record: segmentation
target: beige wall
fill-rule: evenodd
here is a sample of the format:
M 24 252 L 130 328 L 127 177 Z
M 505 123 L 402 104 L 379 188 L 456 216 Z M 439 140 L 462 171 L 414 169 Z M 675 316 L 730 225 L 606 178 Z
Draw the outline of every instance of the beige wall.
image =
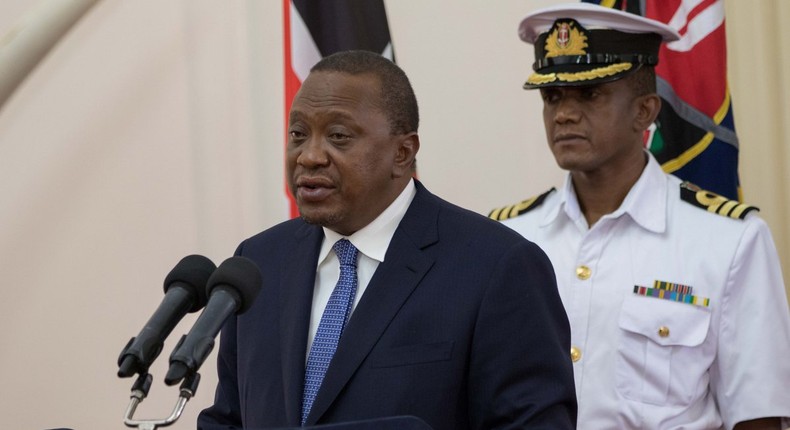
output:
M 75 27 L 0 110 L 0 272 L 4 297 L 0 302 L 0 377 L 4 387 L 0 411 L 5 428 L 120 428 L 132 380 L 116 378 L 116 357 L 127 340 L 136 334 L 162 298 L 161 282 L 182 256 L 199 252 L 220 264 L 243 238 L 286 218 L 282 162 L 283 116 L 281 13 L 279 0 L 103 0 Z M 389 0 L 387 5 L 398 61 L 412 78 L 422 110 L 420 176 L 429 188 L 448 199 L 479 212 L 531 196 L 563 180 L 544 144 L 538 97 L 519 89 L 531 64 L 531 49 L 517 40 L 516 27 L 524 13 L 557 0 L 435 0 L 427 1 Z M 779 24 L 790 20 L 790 7 L 781 0 L 727 3 L 732 90 L 742 155 L 741 174 L 746 200 L 763 208 L 762 214 L 773 229 L 785 268 L 789 261 L 787 150 L 790 90 L 781 77 L 789 75 L 788 31 Z M 150 398 L 139 407 L 139 417 L 167 416 L 178 392 L 162 383 L 167 356 L 194 319 L 192 315 L 178 326 L 152 371 L 155 379 Z M 175 429 L 193 429 L 196 413 L 211 402 L 215 381 L 213 355 L 203 368 L 204 381 Z M 5 0 L 0 3 L 0 35 L 5 34 L 32 5 L 28 0 Z
M 770 224 L 781 259 L 786 281 L 790 276 L 790 168 L 790 147 L 788 143 L 790 136 L 790 83 L 786 80 L 790 73 L 790 29 L 786 24 L 790 18 L 790 2 L 782 0 L 760 1 L 731 1 L 725 3 L 726 8 L 729 58 L 728 59 L 730 84 L 733 97 L 736 126 L 740 142 L 740 176 L 745 200 L 761 208 L 761 216 Z

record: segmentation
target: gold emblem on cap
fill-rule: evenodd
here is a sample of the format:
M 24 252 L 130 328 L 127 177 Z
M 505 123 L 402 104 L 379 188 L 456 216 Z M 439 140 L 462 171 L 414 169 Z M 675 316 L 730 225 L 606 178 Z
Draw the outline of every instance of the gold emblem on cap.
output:
M 584 49 L 588 47 L 587 40 L 587 36 L 577 29 L 575 21 L 556 21 L 551 32 L 547 37 L 545 43 L 546 58 L 571 55 L 584 55 L 588 52 Z

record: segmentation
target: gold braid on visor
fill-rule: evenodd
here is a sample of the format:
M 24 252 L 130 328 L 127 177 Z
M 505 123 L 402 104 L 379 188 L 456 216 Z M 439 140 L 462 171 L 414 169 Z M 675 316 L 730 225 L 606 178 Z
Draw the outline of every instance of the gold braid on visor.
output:
M 629 70 L 633 67 L 633 63 L 619 63 L 591 70 L 573 73 L 552 73 L 546 74 L 534 73 L 527 79 L 527 83 L 533 85 L 540 85 L 556 81 L 571 82 L 575 82 L 602 78 L 620 73 Z

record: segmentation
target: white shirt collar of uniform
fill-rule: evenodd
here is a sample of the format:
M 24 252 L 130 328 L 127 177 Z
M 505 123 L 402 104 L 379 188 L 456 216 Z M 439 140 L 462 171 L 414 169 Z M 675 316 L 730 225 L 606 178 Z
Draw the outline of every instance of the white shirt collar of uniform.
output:
M 335 243 L 345 237 L 363 254 L 379 262 L 383 262 L 387 249 L 396 229 L 406 212 L 416 194 L 416 189 L 413 178 L 396 199 L 373 221 L 358 231 L 347 237 L 342 235 L 327 228 L 323 227 L 325 237 L 319 255 L 318 266 L 324 261 Z
M 658 233 L 664 232 L 666 228 L 667 206 L 667 189 L 668 185 L 666 175 L 651 153 L 646 151 L 648 162 L 637 182 L 632 187 L 620 207 L 611 215 L 618 216 L 623 213 L 629 214 L 634 221 L 645 229 Z
M 546 227 L 555 221 L 562 210 L 566 214 L 571 221 L 575 222 L 582 216 L 575 193 L 573 188 L 570 174 L 567 174 L 564 185 L 559 192 L 559 203 L 553 207 L 546 214 L 540 224 L 541 227 Z
M 645 151 L 648 158 L 648 163 L 637 181 L 632 187 L 623 202 L 617 210 L 605 216 L 607 218 L 616 218 L 625 213 L 629 214 L 633 220 L 644 228 L 648 230 L 660 233 L 666 230 L 667 184 L 666 175 L 651 153 Z M 566 177 L 564 185 L 560 193 L 560 203 L 548 212 L 541 223 L 542 228 L 555 221 L 562 210 L 571 221 L 576 222 L 583 216 L 573 187 L 570 172 Z

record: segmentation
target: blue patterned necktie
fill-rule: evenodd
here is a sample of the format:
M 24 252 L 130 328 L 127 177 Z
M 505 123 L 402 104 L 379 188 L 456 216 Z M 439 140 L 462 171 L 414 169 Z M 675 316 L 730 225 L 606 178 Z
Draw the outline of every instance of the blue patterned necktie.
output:
M 346 239 L 341 239 L 334 244 L 333 249 L 340 262 L 340 276 L 327 304 L 322 316 L 308 356 L 305 373 L 302 410 L 302 425 L 304 425 L 325 375 L 327 369 L 335 352 L 344 328 L 350 316 L 357 285 L 356 263 L 358 250 Z

